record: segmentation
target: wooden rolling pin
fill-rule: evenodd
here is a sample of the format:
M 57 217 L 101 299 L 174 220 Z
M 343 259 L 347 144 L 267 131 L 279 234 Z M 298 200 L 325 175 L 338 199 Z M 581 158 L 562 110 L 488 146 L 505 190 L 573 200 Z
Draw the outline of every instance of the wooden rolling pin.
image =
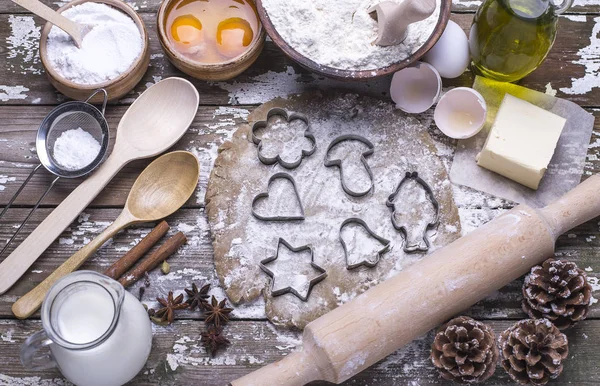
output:
M 550 206 L 537 210 L 521 205 L 434 253 L 388 280 L 374 287 L 347 303 L 308 324 L 304 330 L 302 350 L 291 354 L 282 360 L 267 366 L 232 382 L 232 386 L 284 386 L 301 385 L 317 380 L 341 383 L 367 368 L 423 334 L 524 274 L 533 266 L 553 256 L 555 241 L 560 234 L 600 215 L 600 176 L 594 175 Z

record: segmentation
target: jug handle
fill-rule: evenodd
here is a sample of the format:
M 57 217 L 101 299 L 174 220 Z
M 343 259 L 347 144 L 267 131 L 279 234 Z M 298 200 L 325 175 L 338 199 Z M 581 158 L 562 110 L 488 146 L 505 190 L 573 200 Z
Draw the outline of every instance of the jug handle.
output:
M 558 15 L 559 15 L 567 11 L 572 5 L 574 0 L 563 0 L 559 3 L 555 1 L 554 2 L 554 12 Z
M 53 358 L 50 352 L 46 353 L 42 353 L 39 351 L 53 343 L 43 330 L 35 333 L 31 336 L 22 344 L 20 352 L 20 358 L 21 362 L 25 368 L 35 370 L 44 370 L 56 367 L 56 363 Z

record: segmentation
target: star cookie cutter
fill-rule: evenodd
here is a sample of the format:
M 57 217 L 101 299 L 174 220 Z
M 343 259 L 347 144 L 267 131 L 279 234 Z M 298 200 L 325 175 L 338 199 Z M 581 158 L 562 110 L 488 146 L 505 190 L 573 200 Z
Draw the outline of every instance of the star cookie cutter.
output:
M 301 300 L 305 302 L 307 301 L 314 286 L 315 285 L 327 277 L 327 272 L 315 263 L 314 262 L 314 252 L 312 247 L 307 245 L 296 248 L 292 246 L 282 238 L 279 237 L 277 249 L 275 256 L 262 260 L 259 266 L 271 279 L 271 293 L 273 297 L 277 297 L 289 293 L 293 294 Z M 294 287 L 290 286 L 277 290 L 272 290 L 275 283 L 274 273 L 265 266 L 278 258 L 281 244 L 283 245 L 292 252 L 296 253 L 304 251 L 310 251 L 311 257 L 310 265 L 321 274 L 309 281 L 309 288 L 305 297 L 303 297 Z
M 287 169 L 295 169 L 301 164 L 304 158 L 313 154 L 317 149 L 315 136 L 310 131 L 310 126 L 308 118 L 304 115 L 293 112 L 289 112 L 282 108 L 273 108 L 268 111 L 266 120 L 255 122 L 252 127 L 251 132 L 252 141 L 257 145 L 257 151 L 259 160 L 266 165 L 272 165 L 278 163 L 283 167 Z M 299 158 L 292 162 L 285 162 L 278 153 L 275 157 L 270 157 L 264 156 L 261 152 L 263 143 L 261 138 L 260 138 L 255 134 L 257 130 L 266 128 L 268 125 L 268 120 L 274 116 L 279 116 L 284 118 L 287 123 L 289 123 L 294 120 L 300 120 L 304 122 L 307 127 L 303 136 L 312 142 L 312 148 L 309 150 L 303 150 Z
M 328 147 L 326 152 L 324 165 L 327 167 L 332 167 L 337 166 L 340 170 L 340 179 L 343 190 L 349 195 L 355 197 L 361 197 L 366 195 L 374 190 L 374 177 L 366 158 L 374 154 L 374 144 L 364 137 L 352 134 L 347 135 L 343 135 L 336 138 L 332 141 Z M 361 142 L 367 146 L 369 149 L 361 154 L 361 161 L 367 172 L 371 183 L 368 190 L 361 192 L 353 191 L 348 185 L 344 176 L 342 163 L 342 159 L 336 159 L 330 160 L 328 157 L 329 153 L 333 147 L 342 142 L 354 140 Z
M 251 207 L 251 212 L 253 216 L 259 220 L 266 221 L 301 221 L 305 220 L 305 214 L 304 209 L 297 187 L 296 183 L 293 177 L 289 174 L 282 172 L 280 172 L 275 174 L 270 177 L 267 186 L 267 191 L 259 194 L 255 196 L 252 202 Z M 291 182 L 298 203 L 300 208 L 300 215 L 296 216 L 263 216 L 256 212 L 255 207 L 256 203 L 260 200 L 265 199 L 269 197 L 269 187 L 276 179 L 286 179 Z
M 396 189 L 389 197 L 386 203 L 386 205 L 392 209 L 392 213 L 391 218 L 394 228 L 402 233 L 405 240 L 403 248 L 404 252 L 408 253 L 419 252 L 427 252 L 430 248 L 431 244 L 428 235 L 428 231 L 436 227 L 439 222 L 439 204 L 435 197 L 432 188 L 424 180 L 419 177 L 418 172 L 407 172 L 404 178 L 401 180 Z M 398 224 L 394 216 L 395 210 L 395 206 L 394 201 L 404 183 L 409 182 L 408 181 L 413 180 L 423 187 L 427 197 L 435 209 L 435 217 L 433 222 L 428 223 L 424 230 L 423 237 L 426 247 L 424 248 L 407 246 L 408 240 L 408 233 L 406 228 Z
M 349 271 L 359 267 L 363 265 L 369 268 L 375 267 L 378 263 L 381 257 L 382 256 L 389 251 L 391 243 L 390 241 L 378 235 L 367 225 L 365 221 L 359 218 L 349 218 L 343 222 L 340 228 L 339 237 L 341 243 L 343 248 L 346 260 L 346 267 Z M 363 228 L 369 235 L 385 245 L 382 249 L 377 252 L 377 256 L 374 262 L 364 259 L 358 263 L 352 264 L 349 263 L 348 258 L 349 252 L 347 248 L 347 245 L 342 236 L 342 232 L 345 227 L 350 224 L 357 224 Z

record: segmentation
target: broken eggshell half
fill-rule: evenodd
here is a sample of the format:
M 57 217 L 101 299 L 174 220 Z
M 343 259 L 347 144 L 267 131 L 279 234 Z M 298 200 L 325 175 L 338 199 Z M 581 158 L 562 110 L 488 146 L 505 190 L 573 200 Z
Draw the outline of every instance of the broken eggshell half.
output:
M 459 87 L 448 91 L 439 101 L 434 114 L 434 120 L 438 128 L 447 136 L 456 139 L 464 139 L 472 137 L 481 131 L 486 121 L 487 115 L 487 106 L 485 100 L 481 94 L 473 89 L 465 87 Z
M 395 73 L 392 79 L 390 90 L 390 94 L 392 99 L 398 108 L 407 113 L 423 113 L 436 103 L 440 95 L 442 87 L 442 81 L 440 76 L 436 69 L 430 64 L 422 62 L 416 62 L 416 63 Z

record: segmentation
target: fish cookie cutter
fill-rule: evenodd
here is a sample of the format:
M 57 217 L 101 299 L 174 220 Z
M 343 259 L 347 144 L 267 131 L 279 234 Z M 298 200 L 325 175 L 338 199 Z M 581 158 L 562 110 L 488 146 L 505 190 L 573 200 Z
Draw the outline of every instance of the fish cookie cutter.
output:
M 352 134 L 343 135 L 336 138 L 331 142 L 327 149 L 324 164 L 327 167 L 332 167 L 337 166 L 340 170 L 340 179 L 343 190 L 349 195 L 355 197 L 361 197 L 366 195 L 374 190 L 374 177 L 366 158 L 374 154 L 374 144 L 364 137 Z M 361 161 L 369 176 L 370 182 L 370 186 L 368 190 L 360 192 L 352 190 L 348 185 L 343 172 L 342 159 L 329 159 L 328 156 L 331 149 L 340 143 L 346 141 L 353 141 L 351 140 L 359 141 L 366 145 L 368 149 L 361 154 Z
M 349 218 L 343 222 L 340 228 L 339 237 L 341 243 L 343 248 L 346 260 L 346 269 L 351 270 L 357 268 L 363 265 L 369 268 L 375 267 L 378 263 L 382 255 L 388 252 L 391 244 L 390 240 L 388 240 L 378 235 L 367 225 L 365 221 L 359 218 Z M 377 240 L 381 243 L 385 245 L 382 249 L 377 252 L 376 259 L 372 261 L 365 259 L 357 263 L 351 264 L 348 262 L 349 253 L 347 245 L 342 236 L 342 232 L 345 227 L 350 224 L 356 224 L 360 226 L 372 237 Z
M 301 221 L 305 220 L 305 214 L 304 209 L 297 187 L 296 183 L 293 177 L 289 174 L 282 172 L 280 172 L 275 174 L 270 177 L 267 186 L 267 191 L 259 194 L 255 196 L 252 202 L 251 207 L 251 212 L 253 216 L 259 220 L 266 221 Z M 295 195 L 298 204 L 300 208 L 300 215 L 292 216 L 265 216 L 258 213 L 255 209 L 256 203 L 261 200 L 269 198 L 269 188 L 273 182 L 278 179 L 286 179 L 291 182 Z
M 425 252 L 429 250 L 431 245 L 428 236 L 428 231 L 435 228 L 439 222 L 439 202 L 435 199 L 433 189 L 424 180 L 420 178 L 417 172 L 407 172 L 404 178 L 401 180 L 396 189 L 389 197 L 386 203 L 386 205 L 392 209 L 392 213 L 391 217 L 392 223 L 395 229 L 401 232 L 404 237 L 405 241 L 403 249 L 405 253 L 421 252 Z M 422 186 L 428 199 L 434 207 L 435 213 L 434 220 L 426 225 L 423 235 L 423 240 L 426 246 L 425 248 L 418 246 L 408 246 L 408 233 L 406 228 L 398 224 L 395 218 L 394 214 L 396 210 L 394 202 L 396 197 L 400 191 L 401 187 L 407 182 L 412 180 Z
M 310 131 L 310 125 L 307 117 L 301 114 L 293 112 L 289 112 L 282 108 L 273 108 L 268 111 L 266 120 L 255 122 L 251 130 L 252 141 L 257 145 L 257 151 L 259 160 L 266 165 L 272 165 L 278 163 L 283 167 L 287 169 L 295 169 L 301 164 L 303 159 L 313 154 L 317 149 L 315 136 Z M 308 139 L 312 144 L 312 148 L 309 150 L 302 150 L 300 157 L 296 160 L 292 162 L 287 162 L 281 158 L 280 154 L 278 154 L 274 157 L 268 157 L 262 154 L 263 140 L 256 135 L 256 131 L 267 127 L 269 119 L 275 116 L 283 117 L 287 123 L 297 120 L 304 122 L 307 128 L 304 133 L 304 137 Z
M 315 285 L 327 277 L 327 272 L 315 263 L 314 262 L 314 252 L 312 247 L 307 245 L 296 248 L 292 246 L 282 238 L 279 238 L 278 243 L 277 251 L 275 256 L 265 259 L 260 262 L 260 267 L 271 279 L 271 293 L 274 298 L 289 293 L 291 293 L 306 303 L 314 285 Z M 309 287 L 306 296 L 302 296 L 292 285 L 278 290 L 273 290 L 275 282 L 275 276 L 274 272 L 268 269 L 266 265 L 274 261 L 278 258 L 281 245 L 283 245 L 289 250 L 294 253 L 298 253 L 304 251 L 310 251 L 311 257 L 311 261 L 310 263 L 311 267 L 318 271 L 319 275 L 309 281 Z

